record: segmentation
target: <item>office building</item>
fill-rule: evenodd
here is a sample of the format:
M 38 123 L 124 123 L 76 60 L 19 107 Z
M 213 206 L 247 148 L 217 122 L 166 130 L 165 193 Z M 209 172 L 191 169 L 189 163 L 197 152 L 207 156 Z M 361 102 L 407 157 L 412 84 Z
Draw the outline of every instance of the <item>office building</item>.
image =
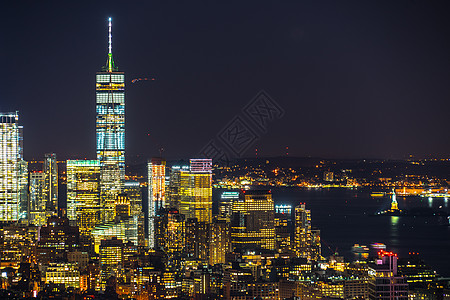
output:
M 48 284 L 52 283 L 55 284 L 63 284 L 67 288 L 73 288 L 77 289 L 80 288 L 80 273 L 76 264 L 64 262 L 59 262 L 57 263 L 50 263 L 45 273 L 45 283 Z
M 320 230 L 318 229 L 312 229 L 311 232 L 311 259 L 315 261 L 317 261 L 321 259 L 322 258 L 321 243 L 321 237 Z
M 179 204 L 180 213 L 185 215 L 186 219 L 195 218 L 200 222 L 211 223 L 212 219 L 212 159 L 190 159 L 190 171 L 180 171 L 180 206 Z
M 117 277 L 123 265 L 123 258 L 124 248 L 123 241 L 116 238 L 106 240 L 102 240 L 101 242 L 99 254 L 100 270 L 100 289 L 104 289 L 106 286 L 106 282 L 109 277 L 113 276 Z
M 96 74 L 96 137 L 97 159 L 100 163 L 101 167 L 101 173 L 100 182 L 102 214 L 101 218 L 103 222 L 112 221 L 114 218 L 114 205 L 117 195 L 122 192 L 125 175 L 125 92 L 124 94 L 125 83 L 124 72 L 119 72 L 114 62 L 112 54 L 112 48 L 111 17 L 109 20 L 109 48 L 106 66 L 101 71 Z
M 292 212 L 292 206 L 288 205 L 275 205 L 275 214 L 274 218 L 276 238 L 276 248 L 278 252 L 283 253 L 288 253 L 292 250 L 291 245 L 291 238 L 292 220 L 291 216 Z
M 166 163 L 164 159 L 160 158 L 152 158 L 148 163 L 148 240 L 150 249 L 155 247 L 155 240 L 154 217 L 158 214 L 159 210 L 165 207 L 165 169 Z
M 101 240 L 106 239 L 117 238 L 122 240 L 126 242 L 130 241 L 134 245 L 142 245 L 143 243 L 142 239 L 143 235 L 141 224 L 143 220 L 143 214 L 141 214 L 111 222 L 103 223 L 98 225 L 92 229 L 91 233 L 94 240 L 94 250 L 98 253 Z
M 69 223 L 69 219 L 65 217 L 58 217 L 54 216 L 48 218 L 46 226 L 41 227 L 38 232 L 39 237 L 36 250 L 39 261 L 45 265 L 55 261 L 55 259 L 67 259 L 67 253 L 78 250 L 80 246 L 80 238 L 78 226 L 71 226 Z
M 19 125 L 19 119 L 18 112 L 13 113 L 0 113 L 0 221 L 14 221 L 27 218 L 28 205 L 27 192 L 27 164 L 23 159 L 23 142 L 22 135 L 23 127 Z
M 393 299 L 404 300 L 408 299 L 408 284 L 405 277 L 397 274 L 397 263 L 398 257 L 395 253 L 382 250 L 378 252 L 378 258 L 373 265 L 370 266 L 368 272 L 369 276 L 369 299 L 373 300 L 376 299 L 382 300 L 383 299 Z
M 201 222 L 194 218 L 186 220 L 186 238 L 185 247 L 184 251 L 190 260 L 206 262 L 208 261 L 209 253 L 209 223 Z
M 35 249 L 37 237 L 38 236 L 36 227 L 17 226 L 17 224 L 11 224 L 7 226 L 0 226 L 0 267 L 3 268 L 8 266 L 11 267 L 18 268 L 21 262 L 30 262 L 35 260 Z
M 252 191 L 243 191 L 243 198 L 233 202 L 232 212 L 233 211 L 231 226 L 231 232 L 232 246 L 237 249 L 256 249 L 261 248 L 271 250 L 275 250 L 275 237 L 274 214 L 274 204 L 270 190 L 256 190 Z
M 166 195 L 168 199 L 169 207 L 175 208 L 179 209 L 181 196 L 180 194 L 181 182 L 181 172 L 189 172 L 189 166 L 187 165 L 175 165 L 170 168 L 168 187 L 168 191 L 167 191 Z
M 210 224 L 209 237 L 209 264 L 213 266 L 216 264 L 224 264 L 226 261 L 226 254 L 232 251 L 231 244 L 230 223 L 223 219 L 213 218 L 213 222 Z
M 219 216 L 222 218 L 230 220 L 232 213 L 232 205 L 235 200 L 239 199 L 239 192 L 237 191 L 226 191 L 222 192 L 219 204 Z
M 47 153 L 44 160 L 43 171 L 45 175 L 45 182 L 43 191 L 43 195 L 46 202 L 46 210 L 48 216 L 56 215 L 58 211 L 58 167 L 55 153 Z
M 124 185 L 124 189 L 123 191 L 127 196 L 130 202 L 130 213 L 132 216 L 141 214 L 143 212 L 142 207 L 142 193 L 140 185 L 140 183 L 136 181 L 126 181 Z
M 47 220 L 46 209 L 47 205 L 44 196 L 45 174 L 41 171 L 29 172 L 29 223 L 36 226 L 41 226 L 45 225 Z
M 85 236 L 89 235 L 91 231 L 97 224 L 101 222 L 101 215 L 100 182 L 101 163 L 97 160 L 67 160 L 67 217 L 78 225 L 80 229 L 80 233 Z
M 157 226 L 155 239 L 156 243 L 155 247 L 162 250 L 168 254 L 169 258 L 175 255 L 179 255 L 183 253 L 186 239 L 186 234 L 185 229 L 186 224 L 184 216 L 180 214 L 178 210 L 173 208 L 174 209 L 166 209 L 162 210 L 158 219 Z
M 311 261 L 311 247 L 312 243 L 311 222 L 311 214 L 310 210 L 307 210 L 305 205 L 306 204 L 302 203 L 295 207 L 295 220 L 294 243 L 294 250 L 297 256 L 300 257 L 306 258 Z

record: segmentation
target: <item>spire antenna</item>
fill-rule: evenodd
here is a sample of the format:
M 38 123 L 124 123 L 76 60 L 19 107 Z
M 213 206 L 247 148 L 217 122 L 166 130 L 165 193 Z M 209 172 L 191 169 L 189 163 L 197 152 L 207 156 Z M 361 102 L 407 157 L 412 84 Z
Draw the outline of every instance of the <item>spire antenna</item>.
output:
M 112 55 L 112 19 L 110 16 L 108 19 L 109 24 L 108 29 L 109 27 L 109 33 L 108 37 L 109 41 L 108 48 L 108 57 L 106 67 L 106 71 L 109 72 L 117 71 L 117 68 L 115 67 Z
M 108 20 L 109 22 L 109 54 L 112 54 L 112 19 L 110 16 Z

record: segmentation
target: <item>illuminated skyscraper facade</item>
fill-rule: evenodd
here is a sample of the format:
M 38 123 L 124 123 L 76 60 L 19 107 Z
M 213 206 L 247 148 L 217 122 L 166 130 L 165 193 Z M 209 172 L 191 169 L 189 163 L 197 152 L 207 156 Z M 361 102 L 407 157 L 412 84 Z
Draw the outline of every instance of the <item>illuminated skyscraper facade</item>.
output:
M 289 253 L 291 249 L 291 238 L 292 222 L 291 218 L 292 208 L 290 205 L 275 205 L 275 219 L 276 245 L 277 251 L 281 253 Z
M 221 197 L 219 204 L 219 216 L 222 218 L 230 220 L 232 213 L 232 205 L 235 200 L 239 199 L 239 192 L 237 191 L 224 191 L 226 192 L 222 192 Z
M 23 154 L 22 133 L 23 127 L 18 124 L 19 119 L 18 112 L 13 113 L 0 113 L 0 221 L 15 221 L 27 218 L 27 164 L 23 159 Z
M 310 210 L 307 210 L 304 203 L 303 203 L 295 207 L 295 221 L 294 244 L 294 250 L 297 256 L 309 259 L 311 259 L 312 233 L 311 232 L 311 214 Z
M 212 219 L 212 159 L 190 159 L 190 171 L 180 171 L 180 202 L 179 207 L 180 213 L 186 216 L 186 219 L 195 218 L 200 222 L 211 223 Z
M 100 175 L 101 165 L 99 161 L 95 160 L 67 160 L 67 217 L 71 220 L 76 221 L 82 235 L 89 235 L 91 231 L 100 221 L 100 212 L 101 208 L 100 201 Z
M 230 223 L 224 220 L 220 220 L 215 218 L 210 226 L 209 237 L 209 264 L 212 265 L 218 264 L 222 264 L 226 263 L 226 254 L 232 251 L 231 246 Z
M 139 215 L 143 212 L 142 209 L 142 193 L 140 185 L 140 183 L 136 181 L 126 181 L 124 185 L 124 193 L 126 194 L 130 201 L 130 213 L 133 217 L 135 215 Z
M 102 221 L 112 221 L 114 218 L 114 205 L 116 197 L 122 192 L 125 174 L 125 92 L 124 94 L 125 83 L 124 72 L 118 72 L 118 68 L 115 66 L 112 53 L 111 19 L 109 19 L 109 51 L 106 65 L 101 72 L 96 73 L 96 131 L 97 159 L 101 165 L 101 172 L 100 185 L 101 189 Z
M 260 248 L 274 250 L 276 245 L 275 240 L 274 211 L 274 203 L 272 197 L 271 191 L 256 190 L 254 191 L 244 191 L 243 195 L 243 199 L 235 200 L 232 207 L 232 216 L 231 231 L 232 247 L 239 249 L 256 249 Z
M 46 215 L 46 207 L 47 209 L 46 201 L 44 197 L 45 174 L 41 170 L 36 172 L 30 172 L 29 175 L 29 220 L 30 224 L 37 226 L 41 226 L 45 225 L 47 220 Z
M 161 208 L 165 207 L 165 173 L 166 163 L 164 159 L 160 158 L 152 158 L 148 163 L 148 219 L 148 233 L 149 247 L 154 249 L 155 245 L 154 237 L 155 239 L 154 219 L 158 212 Z
M 57 214 L 58 208 L 58 169 L 56 157 L 56 153 L 49 153 L 45 155 L 44 165 L 45 183 L 43 193 L 44 197 L 46 201 L 46 210 L 48 215 Z
M 180 201 L 181 195 L 180 197 L 181 177 L 181 172 L 189 172 L 189 166 L 187 165 L 179 166 L 181 165 L 175 165 L 170 169 L 168 189 L 166 196 L 169 203 L 169 207 L 176 208 L 178 209 L 180 205 Z

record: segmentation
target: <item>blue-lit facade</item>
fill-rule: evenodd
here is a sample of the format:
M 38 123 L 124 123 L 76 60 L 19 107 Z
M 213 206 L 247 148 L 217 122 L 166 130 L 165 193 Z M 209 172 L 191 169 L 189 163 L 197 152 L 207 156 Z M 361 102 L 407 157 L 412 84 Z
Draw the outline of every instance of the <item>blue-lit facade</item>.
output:
M 123 72 L 119 72 L 115 65 L 112 57 L 111 36 L 111 20 L 109 20 L 109 51 L 106 65 L 103 69 L 103 71 L 96 74 L 96 137 L 97 159 L 101 165 L 101 177 L 100 181 L 102 204 L 102 221 L 110 221 L 114 219 L 114 205 L 117 195 L 122 191 L 124 182 L 125 172 L 125 95 L 124 91 L 125 85 L 125 77 Z

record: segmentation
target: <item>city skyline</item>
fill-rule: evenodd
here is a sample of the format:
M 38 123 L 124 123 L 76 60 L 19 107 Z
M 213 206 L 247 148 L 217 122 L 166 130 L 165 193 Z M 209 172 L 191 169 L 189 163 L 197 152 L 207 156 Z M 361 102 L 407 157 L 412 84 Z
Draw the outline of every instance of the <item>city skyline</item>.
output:
M 447 157 L 449 142 L 444 137 L 447 130 L 444 112 L 448 110 L 448 49 L 446 20 L 443 13 L 448 5 L 443 2 L 429 4 L 404 1 L 395 3 L 338 4 L 330 2 L 322 5 L 301 3 L 276 5 L 268 2 L 259 3 L 200 6 L 196 4 L 172 7 L 161 4 L 149 7 L 144 4 L 123 6 L 113 2 L 106 8 L 99 3 L 87 10 L 82 4 L 68 12 L 66 6 L 30 4 L 24 11 L 18 4 L 4 5 L 5 18 L 1 21 L 9 31 L 1 31 L 5 42 L 0 50 L 0 55 L 7 59 L 2 79 L 0 110 L 5 112 L 19 110 L 24 128 L 24 160 L 39 159 L 45 153 L 55 152 L 60 159 L 95 158 L 95 135 L 92 129 L 95 123 L 93 90 L 95 86 L 92 75 L 101 67 L 107 47 L 105 23 L 110 15 L 116 24 L 115 43 L 116 58 L 123 71 L 127 72 L 127 127 L 130 133 L 126 136 L 127 156 L 146 159 L 158 155 L 159 149 L 164 148 L 163 156 L 169 159 L 195 157 L 203 147 L 221 131 L 262 88 L 286 111 L 283 117 L 271 123 L 255 143 L 240 155 L 254 157 L 256 147 L 260 156 L 284 155 L 288 146 L 290 156 L 318 156 L 334 158 L 405 158 L 410 154 L 419 157 Z M 19 87 L 24 69 L 31 79 L 24 90 Z M 52 118 L 42 118 L 49 110 L 53 111 Z M 152 80 L 131 81 L 139 78 Z
M 448 248 L 450 229 L 450 160 L 444 139 L 432 139 L 432 134 L 446 134 L 445 120 L 433 115 L 431 127 L 442 122 L 443 126 L 431 131 L 410 113 L 423 95 L 416 92 L 428 88 L 433 79 L 420 72 L 421 85 L 412 90 L 412 74 L 392 81 L 397 66 L 363 70 L 375 79 L 358 88 L 358 73 L 369 64 L 363 58 L 369 49 L 336 55 L 351 44 L 361 42 L 361 25 L 345 32 L 358 35 L 334 45 L 327 54 L 308 44 L 331 28 L 332 19 L 313 29 L 308 22 L 289 39 L 316 60 L 299 62 L 294 47 L 288 48 L 277 33 L 294 14 L 284 9 L 301 7 L 326 14 L 352 15 L 330 31 L 338 32 L 363 16 L 351 14 L 359 9 L 383 8 L 387 5 L 285 4 L 274 6 L 264 1 L 258 8 L 241 5 L 224 23 L 225 14 L 233 5 L 210 4 L 195 12 L 196 4 L 189 4 L 183 14 L 176 14 L 185 4 L 170 8 L 178 25 L 187 16 L 201 19 L 171 29 L 207 39 L 191 39 L 174 52 L 145 52 L 154 36 L 170 29 L 128 31 L 148 4 L 117 7 L 113 1 L 108 9 L 121 9 L 116 19 L 110 11 L 103 24 L 107 62 L 90 74 L 90 60 L 77 54 L 97 44 L 72 43 L 67 70 L 60 67 L 55 78 L 47 76 L 56 65 L 54 60 L 35 78 L 33 66 L 26 69 L 26 88 L 17 89 L 17 98 L 31 91 L 36 102 L 0 103 L 0 299 L 180 299 L 232 299 L 316 300 L 321 299 L 406 299 L 450 298 Z M 51 27 L 64 33 L 50 45 L 61 48 L 66 34 L 84 42 L 99 34 L 92 16 L 99 13 L 97 3 L 83 17 L 86 35 L 63 30 L 76 27 Z M 193 54 L 193 49 L 214 49 L 217 31 L 225 34 L 223 44 L 230 40 L 229 32 L 237 34 L 231 57 L 220 50 Z M 316 84 L 303 101 L 293 101 L 302 87 L 293 83 L 294 69 Z M 347 102 L 341 97 L 358 94 L 363 98 L 378 84 L 379 90 L 370 95 L 372 101 L 384 93 L 388 98 L 374 105 L 351 98 Z M 229 88 L 214 100 L 206 95 L 219 92 L 219 79 L 232 75 L 238 69 L 238 86 L 222 81 Z M 52 82 L 51 94 L 60 95 L 59 103 L 38 93 L 50 77 Z M 136 75 L 136 70 L 144 70 L 154 58 L 161 64 L 155 75 Z M 226 97 L 228 92 L 247 93 L 263 82 L 267 87 L 246 98 Z M 174 81 L 191 62 L 199 69 L 190 70 L 182 83 Z M 61 16 L 42 17 L 30 31 Z M 257 24 L 248 23 L 257 15 L 276 17 Z M 396 104 L 409 122 L 398 125 Z M 410 12 L 427 14 L 418 10 L 423 4 L 407 3 Z M 268 34 L 259 48 L 250 42 L 261 38 L 257 32 Z M 168 35 L 167 47 L 179 45 L 176 36 Z M 269 69 L 284 75 L 264 81 Z M 383 155 L 387 159 L 357 159 L 361 155 Z M 137 45 L 133 39 L 139 31 L 148 33 Z M 417 99 L 391 98 L 407 91 Z M 25 107 L 25 113 L 7 108 L 10 104 Z M 442 154 L 447 158 L 420 159 L 419 157 Z M 173 59 L 168 67 L 155 56 Z M 240 14 L 251 7 L 255 10 L 246 18 Z M 89 97 L 80 97 L 94 81 Z M 59 5 L 36 7 L 35 14 L 44 7 L 62 9 Z M 132 20 L 125 18 L 131 8 L 135 12 Z M 165 14 L 144 14 L 146 20 Z M 425 143 L 417 143 L 417 137 L 426 134 Z M 26 129 L 42 134 L 25 136 Z M 406 10 L 393 3 L 390 8 L 401 9 L 406 17 Z M 201 13 L 212 9 L 224 8 L 207 15 Z M 75 16 L 83 4 L 65 17 Z M 302 63 L 310 65 L 311 70 L 298 68 Z M 385 49 L 396 46 L 385 40 Z M 77 88 L 66 88 L 64 79 Z M 398 129 L 405 125 L 410 136 Z M 60 53 L 46 54 L 57 60 Z M 167 76 L 171 66 L 176 77 Z M 192 97 L 200 90 L 205 97 Z M 414 56 L 420 54 L 423 49 L 414 49 Z M 158 22 L 170 24 L 171 17 Z M 394 160 L 396 154 L 408 159 Z M 309 74 L 321 68 L 324 73 Z M 256 35 L 245 35 L 250 28 Z M 316 156 L 344 157 L 324 159 Z M 308 21 L 320 24 L 321 18 Z M 97 59 L 96 50 L 88 53 Z M 228 65 L 218 69 L 217 62 Z M 378 132 L 384 137 L 373 140 Z M 417 150 L 426 145 L 426 153 Z M 306 157 L 315 148 L 314 157 Z M 46 55 L 35 55 L 41 61 Z M 210 25 L 199 29 L 194 25 Z M 356 123 L 364 119 L 365 126 Z

